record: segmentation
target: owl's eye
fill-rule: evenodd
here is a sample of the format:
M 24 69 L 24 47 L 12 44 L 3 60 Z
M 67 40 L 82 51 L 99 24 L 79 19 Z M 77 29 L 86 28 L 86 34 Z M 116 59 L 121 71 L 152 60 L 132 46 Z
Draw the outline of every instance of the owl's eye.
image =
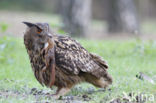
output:
M 39 35 L 42 31 L 42 29 L 38 29 L 37 32 Z

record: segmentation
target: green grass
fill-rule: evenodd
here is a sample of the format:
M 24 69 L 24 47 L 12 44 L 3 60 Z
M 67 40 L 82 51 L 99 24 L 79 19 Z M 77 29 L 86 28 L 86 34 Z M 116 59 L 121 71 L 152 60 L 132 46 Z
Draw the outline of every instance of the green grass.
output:
M 109 63 L 109 68 L 108 72 L 112 75 L 113 79 L 113 84 L 108 88 L 111 88 L 111 91 L 101 92 L 97 92 L 90 94 L 86 94 L 92 99 L 88 102 L 91 103 L 108 102 L 115 98 L 123 96 L 123 92 L 127 93 L 127 94 L 132 92 L 139 93 L 145 93 L 149 95 L 156 95 L 156 85 L 151 84 L 147 81 L 140 80 L 136 78 L 136 74 L 142 72 L 149 76 L 155 80 L 156 80 L 156 41 L 144 41 L 138 40 L 120 41 L 110 40 L 98 41 L 78 39 L 79 42 L 90 52 L 96 53 L 104 58 Z M 39 90 L 50 91 L 50 93 L 54 93 L 54 91 L 47 88 L 41 86 L 36 80 L 31 69 L 28 56 L 26 50 L 24 46 L 23 39 L 19 38 L 7 37 L 1 37 L 0 40 L 0 103 L 28 103 L 36 101 L 36 97 L 30 94 L 31 88 L 36 88 Z M 87 93 L 90 88 L 92 89 L 99 90 L 91 85 L 86 83 L 82 83 L 73 88 L 72 91 L 67 95 L 81 96 Z M 6 90 L 10 91 L 10 95 L 6 96 L 1 94 L 1 92 Z M 37 100 L 42 102 L 49 101 L 49 99 L 41 97 Z M 19 92 L 23 95 L 18 95 L 12 96 L 13 92 Z M 154 97 L 155 101 L 156 101 L 156 96 Z M 52 99 L 51 102 L 54 102 Z M 54 101 L 59 102 L 61 101 Z

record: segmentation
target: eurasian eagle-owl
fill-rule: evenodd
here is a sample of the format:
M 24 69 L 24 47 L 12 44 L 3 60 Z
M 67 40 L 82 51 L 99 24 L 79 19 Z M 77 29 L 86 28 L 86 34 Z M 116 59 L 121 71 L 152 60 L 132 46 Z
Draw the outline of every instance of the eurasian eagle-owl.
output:
M 94 54 L 90 53 L 84 48 L 75 40 L 67 36 L 64 36 L 56 35 L 50 31 L 49 25 L 46 23 L 35 23 L 24 22 L 28 27 L 24 35 L 24 43 L 26 48 L 29 55 L 31 65 L 35 76 L 39 83 L 44 86 L 44 85 L 51 88 L 53 85 L 57 87 L 59 87 L 58 88 L 54 97 L 57 98 L 66 94 L 75 85 L 82 82 L 87 82 L 92 84 L 97 87 L 102 88 L 106 88 L 108 85 L 112 84 L 112 77 L 109 75 L 107 71 L 108 67 L 107 63 L 98 56 Z

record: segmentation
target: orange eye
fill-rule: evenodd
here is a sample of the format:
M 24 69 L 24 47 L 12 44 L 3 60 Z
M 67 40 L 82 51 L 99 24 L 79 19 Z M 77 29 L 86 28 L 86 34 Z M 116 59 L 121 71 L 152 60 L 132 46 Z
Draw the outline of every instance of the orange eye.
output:
M 36 32 L 40 34 L 42 31 L 41 29 L 37 29 L 39 30 Z

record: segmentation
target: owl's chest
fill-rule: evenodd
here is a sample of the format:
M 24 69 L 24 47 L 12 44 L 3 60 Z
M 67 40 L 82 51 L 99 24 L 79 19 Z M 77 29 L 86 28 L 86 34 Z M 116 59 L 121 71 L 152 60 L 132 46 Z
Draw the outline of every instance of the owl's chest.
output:
M 30 52 L 28 51 L 29 56 L 31 65 L 34 72 L 36 69 L 38 71 L 44 68 L 45 66 L 44 54 L 40 54 L 32 52 Z

